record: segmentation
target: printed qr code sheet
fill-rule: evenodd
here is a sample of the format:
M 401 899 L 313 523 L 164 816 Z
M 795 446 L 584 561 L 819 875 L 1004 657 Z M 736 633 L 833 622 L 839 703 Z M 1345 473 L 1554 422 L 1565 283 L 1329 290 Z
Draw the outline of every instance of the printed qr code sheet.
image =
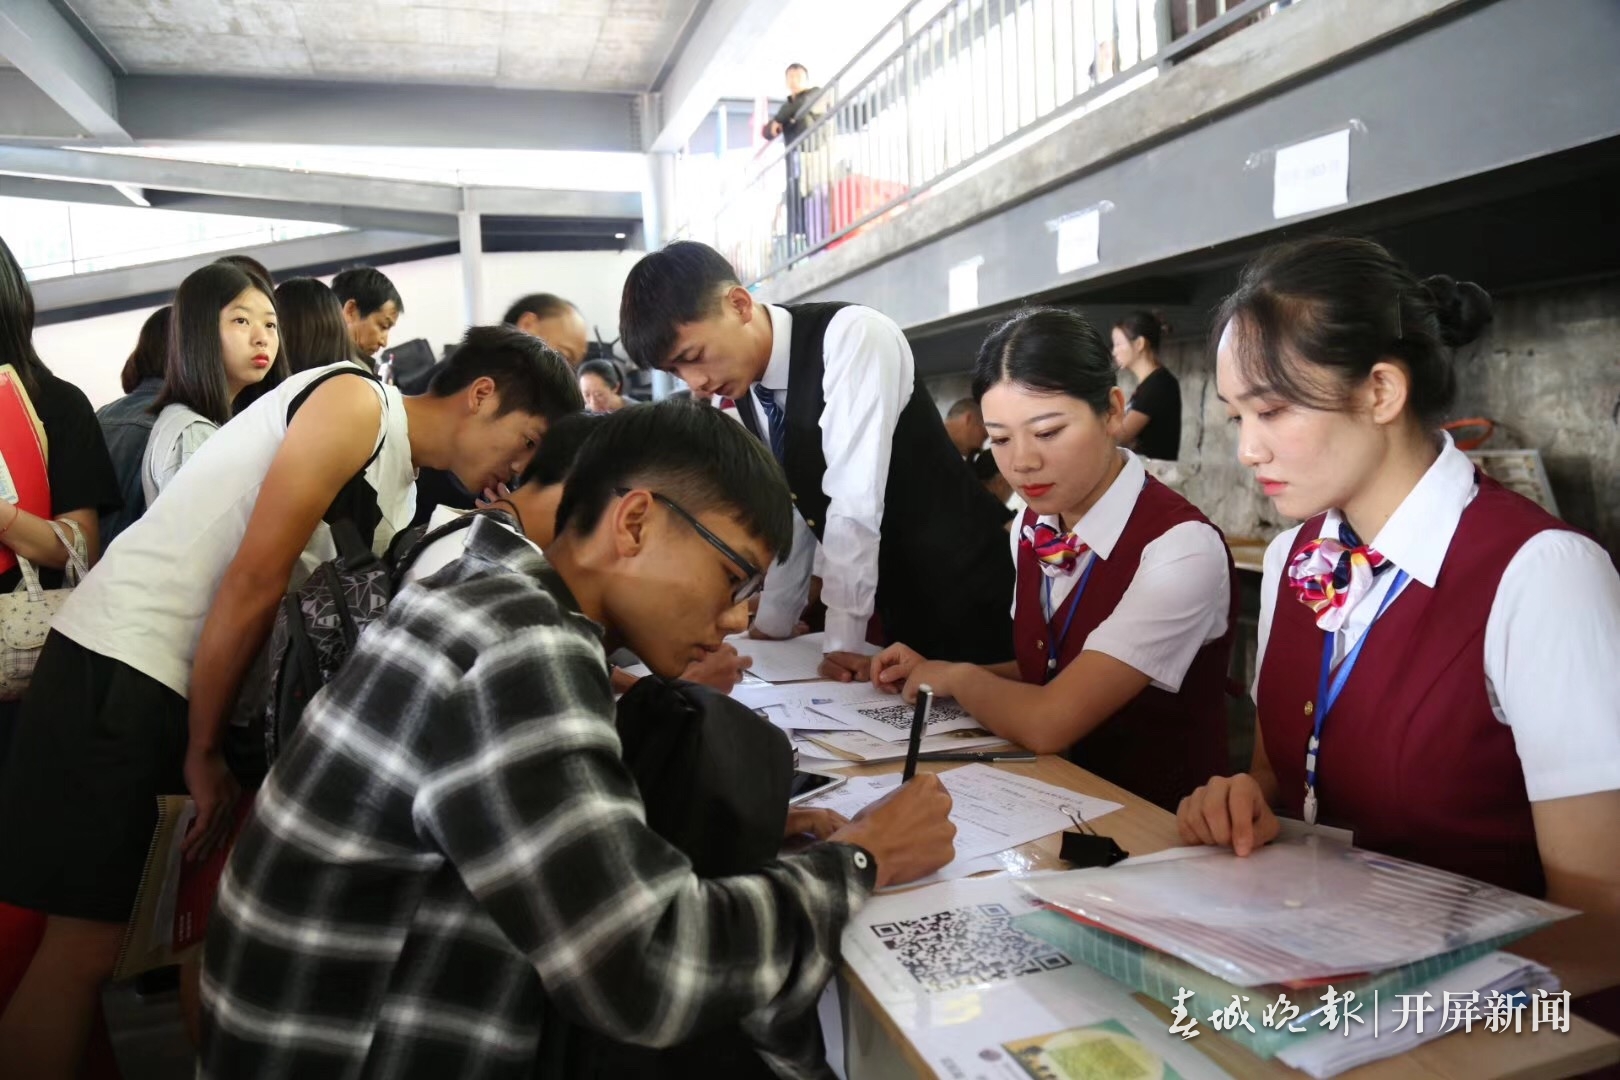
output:
M 1015 927 L 1011 921 L 1018 912 L 1007 904 L 992 903 L 952 909 L 914 918 L 871 925 L 871 931 L 909 975 L 929 994 L 965 987 L 1006 981 L 1014 978 L 1069 967 L 1072 961 L 1055 947 Z
M 833 703 L 813 706 L 813 711 L 833 719 L 846 726 L 888 742 L 904 742 L 909 737 L 915 706 L 894 697 L 864 701 Z M 932 736 L 979 728 L 979 723 L 954 700 L 936 699 L 929 714 L 925 735 Z
M 909 734 L 914 712 L 914 706 L 902 703 L 890 705 L 859 705 L 856 710 L 871 720 Z M 936 702 L 930 713 L 927 730 L 932 733 L 937 727 L 963 719 L 972 720 L 971 716 L 953 701 Z

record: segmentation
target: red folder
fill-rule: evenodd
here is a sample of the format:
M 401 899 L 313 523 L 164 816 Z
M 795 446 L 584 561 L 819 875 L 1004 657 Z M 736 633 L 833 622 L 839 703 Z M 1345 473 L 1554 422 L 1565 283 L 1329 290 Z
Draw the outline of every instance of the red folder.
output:
M 3 469 L 0 473 L 0 498 L 14 502 L 21 509 L 44 518 L 50 518 L 50 495 L 47 469 L 48 444 L 44 428 L 14 367 L 0 364 L 0 457 L 3 461 Z M 0 543 L 0 573 L 5 573 L 17 565 L 16 556 L 9 547 Z

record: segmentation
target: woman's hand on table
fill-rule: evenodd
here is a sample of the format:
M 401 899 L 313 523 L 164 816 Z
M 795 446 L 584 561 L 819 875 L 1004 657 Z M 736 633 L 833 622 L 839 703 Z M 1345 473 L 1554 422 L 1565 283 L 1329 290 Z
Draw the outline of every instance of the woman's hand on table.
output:
M 898 642 L 884 649 L 872 658 L 870 673 L 872 683 L 878 689 L 887 693 L 897 693 L 901 691 L 910 675 L 918 666 L 929 663 L 926 658 L 905 644 Z
M 885 693 L 900 693 L 906 703 L 914 703 L 920 687 L 927 685 L 937 697 L 952 697 L 952 674 L 957 665 L 953 663 L 928 660 L 904 644 L 898 643 L 889 647 L 875 657 L 872 664 L 872 680 L 875 687 Z
M 1180 802 L 1176 817 L 1178 831 L 1183 842 L 1190 845 L 1230 846 L 1237 855 L 1244 856 L 1275 839 L 1281 827 L 1257 780 L 1247 772 L 1228 777 L 1213 777 Z

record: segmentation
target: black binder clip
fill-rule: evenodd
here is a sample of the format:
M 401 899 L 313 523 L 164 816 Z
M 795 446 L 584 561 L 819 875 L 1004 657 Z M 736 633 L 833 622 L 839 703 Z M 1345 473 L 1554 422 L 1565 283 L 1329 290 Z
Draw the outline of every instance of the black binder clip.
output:
M 1073 821 L 1078 831 L 1065 831 L 1061 837 L 1060 857 L 1076 869 L 1112 866 L 1128 857 L 1127 853 L 1110 837 L 1100 835 L 1084 821 L 1076 809 L 1065 806 L 1060 809 Z

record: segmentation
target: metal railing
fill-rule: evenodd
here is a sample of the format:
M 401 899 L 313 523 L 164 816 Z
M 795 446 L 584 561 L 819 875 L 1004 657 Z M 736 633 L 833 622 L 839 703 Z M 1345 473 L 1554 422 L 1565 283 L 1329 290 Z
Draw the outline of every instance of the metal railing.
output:
M 806 112 L 814 118 L 796 139 L 772 141 L 720 195 L 717 211 L 698 210 L 684 232 L 713 245 L 733 262 L 742 280 L 753 284 L 882 222 L 921 196 L 988 164 L 1156 76 L 1160 69 L 1292 0 L 967 0 L 915 0 L 820 91 Z

